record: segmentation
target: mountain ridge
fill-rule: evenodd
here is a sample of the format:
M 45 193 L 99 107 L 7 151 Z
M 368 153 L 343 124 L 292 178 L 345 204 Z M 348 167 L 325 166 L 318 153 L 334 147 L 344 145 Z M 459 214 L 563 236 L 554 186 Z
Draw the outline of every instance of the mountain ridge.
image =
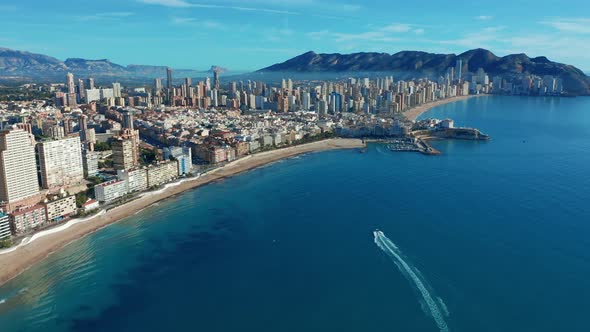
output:
M 512 54 L 501 57 L 497 56 L 489 50 L 478 48 L 459 54 L 439 54 L 420 51 L 401 51 L 393 54 L 373 52 L 362 52 L 347 54 L 334 53 L 328 54 L 319 54 L 312 51 L 307 52 L 283 62 L 258 70 L 259 73 L 286 72 L 306 73 L 313 72 L 327 73 L 350 72 L 393 72 L 402 77 L 427 76 L 433 78 L 443 75 L 449 67 L 455 67 L 455 63 L 460 58 L 463 62 L 463 73 L 473 73 L 482 67 L 491 77 L 500 76 L 508 78 L 514 78 L 525 73 L 541 76 L 550 75 L 563 79 L 565 90 L 570 93 L 580 95 L 590 95 L 590 78 L 581 70 L 571 65 L 550 61 L 546 56 L 539 56 L 531 58 L 524 53 Z
M 0 79 L 4 79 L 39 80 L 43 81 L 59 79 L 63 78 L 66 73 L 71 72 L 78 76 L 91 76 L 97 78 L 141 78 L 145 79 L 162 78 L 166 76 L 166 72 L 167 66 L 141 65 L 133 64 L 125 66 L 114 63 L 107 59 L 95 59 L 69 58 L 63 61 L 53 57 L 46 55 L 0 47 Z M 176 77 L 194 77 L 202 75 L 211 71 L 212 69 L 206 70 L 184 69 L 173 69 Z

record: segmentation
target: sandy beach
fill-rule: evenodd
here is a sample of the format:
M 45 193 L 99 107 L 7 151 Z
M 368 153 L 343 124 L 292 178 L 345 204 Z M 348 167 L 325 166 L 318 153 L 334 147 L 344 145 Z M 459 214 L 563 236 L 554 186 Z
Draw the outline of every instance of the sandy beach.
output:
M 486 96 L 484 95 L 469 95 L 465 96 L 461 96 L 440 100 L 422 105 L 411 109 L 403 113 L 408 120 L 414 121 L 422 114 L 435 107 L 450 103 L 459 101 L 464 100 L 475 97 Z
M 140 198 L 111 210 L 85 222 L 78 223 L 62 231 L 41 237 L 32 242 L 18 248 L 11 252 L 0 255 L 0 285 L 5 283 L 36 263 L 44 259 L 50 254 L 66 245 L 117 221 L 133 215 L 137 212 L 155 203 L 188 190 L 202 186 L 217 180 L 235 175 L 267 164 L 275 161 L 306 153 L 340 149 L 361 148 L 365 146 L 360 139 L 330 139 L 322 141 L 252 155 L 230 163 L 223 167 L 211 171 L 197 179 L 189 179 L 160 191 L 145 194 Z

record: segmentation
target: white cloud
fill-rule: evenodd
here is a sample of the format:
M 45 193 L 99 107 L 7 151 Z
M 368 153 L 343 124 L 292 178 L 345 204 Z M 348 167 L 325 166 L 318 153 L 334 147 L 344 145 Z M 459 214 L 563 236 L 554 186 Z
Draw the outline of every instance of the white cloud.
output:
M 334 33 L 333 36 L 336 42 L 348 42 L 355 41 L 376 42 L 393 42 L 400 39 L 389 36 L 386 32 L 380 31 L 367 31 L 369 32 L 355 33 Z
M 488 27 L 480 30 L 479 32 L 469 33 L 460 38 L 452 40 L 443 40 L 438 43 L 444 44 L 461 46 L 467 48 L 491 48 L 491 45 L 502 39 L 498 36 L 500 31 L 504 30 L 504 26 L 498 26 L 494 27 Z
M 91 15 L 85 16 L 81 16 L 77 17 L 77 20 L 83 21 L 102 20 L 117 20 L 133 16 L 135 14 L 131 12 L 107 12 L 105 13 L 98 13 Z
M 368 31 L 355 33 L 343 32 L 333 32 L 326 30 L 317 31 L 308 33 L 306 35 L 313 40 L 330 39 L 338 43 L 365 42 L 382 42 L 384 43 L 400 41 L 402 36 L 412 33 L 419 35 L 426 33 L 423 28 L 417 28 L 418 25 L 402 23 L 392 23 L 392 24 L 380 27 L 371 24 Z
M 485 21 L 493 19 L 493 16 L 485 15 L 478 15 L 480 16 L 476 16 L 475 19 Z
M 394 23 L 379 29 L 381 31 L 385 32 L 402 33 L 410 31 L 412 27 L 412 25 L 408 24 L 398 23 Z
M 136 0 L 140 2 L 151 5 L 157 5 L 175 8 L 193 8 L 216 9 L 224 9 L 240 11 L 247 11 L 265 13 L 273 14 L 294 15 L 298 15 L 301 13 L 286 10 L 282 10 L 274 9 L 253 7 L 241 6 L 219 5 L 203 3 L 197 3 L 189 2 L 182 0 Z
M 187 17 L 173 17 L 171 21 L 173 24 L 184 25 L 189 25 L 201 27 L 209 29 L 222 29 L 224 26 L 220 23 L 215 21 L 205 20 L 199 20 L 195 18 Z
M 147 4 L 155 5 L 159 5 L 169 7 L 174 7 L 183 8 L 189 7 L 193 6 L 189 3 L 185 1 L 181 0 L 138 0 L 139 2 Z
M 550 26 L 557 30 L 561 32 L 565 32 L 583 34 L 590 34 L 590 18 L 561 18 L 539 22 L 545 25 Z

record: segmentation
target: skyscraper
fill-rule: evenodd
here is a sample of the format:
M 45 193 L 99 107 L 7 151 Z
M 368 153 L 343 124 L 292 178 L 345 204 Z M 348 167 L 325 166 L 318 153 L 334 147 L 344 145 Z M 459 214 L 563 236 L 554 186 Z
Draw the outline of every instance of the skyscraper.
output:
M 7 129 L 0 133 L 0 202 L 5 203 L 11 203 L 38 195 L 39 193 L 39 186 L 37 178 L 37 166 L 35 155 L 35 141 L 32 135 L 28 132 L 22 129 Z
M 112 84 L 113 88 L 113 97 L 116 98 L 120 98 L 122 96 L 121 93 L 121 84 L 117 82 L 116 82 Z
M 132 132 L 134 129 L 133 119 L 133 115 L 131 112 L 127 111 L 123 112 L 123 128 L 130 129 Z
M 76 107 L 77 106 L 77 102 L 76 87 L 74 80 L 74 76 L 71 72 L 66 75 L 67 81 L 67 92 L 68 90 L 67 96 L 67 100 L 68 106 L 72 107 Z
M 138 148 L 133 137 L 128 137 L 122 136 L 114 139 L 112 143 L 113 158 L 114 168 L 117 170 L 128 170 L 133 168 L 139 165 L 138 156 Z
M 80 137 L 75 136 L 58 140 L 40 142 L 37 147 L 39 158 L 41 181 L 42 187 L 46 189 L 54 189 L 66 187 L 79 184 L 83 181 L 84 177 Z
M 167 90 L 168 104 L 171 105 L 172 105 L 172 95 L 173 82 L 172 69 L 168 67 L 167 70 Z
M 162 82 L 161 78 L 156 78 L 154 81 L 154 88 L 157 95 L 162 89 Z
M 456 66 L 455 71 L 456 78 L 460 83 L 462 78 L 463 61 L 460 59 L 459 58 L 456 62 Z
M 219 80 L 220 69 L 218 68 L 214 68 L 214 85 L 215 89 L 219 90 L 220 86 L 220 78 Z
M 87 81 L 87 89 L 95 89 L 95 83 L 93 78 L 88 78 Z
M 171 90 L 173 86 L 173 72 L 171 68 L 167 68 L 167 86 L 166 86 L 168 90 Z
M 67 73 L 67 86 L 68 94 L 75 94 L 76 91 L 75 90 L 74 75 L 71 73 Z
M 82 103 L 83 100 L 85 100 L 85 86 L 84 81 L 83 79 L 79 79 L 78 82 L 78 93 L 79 99 Z

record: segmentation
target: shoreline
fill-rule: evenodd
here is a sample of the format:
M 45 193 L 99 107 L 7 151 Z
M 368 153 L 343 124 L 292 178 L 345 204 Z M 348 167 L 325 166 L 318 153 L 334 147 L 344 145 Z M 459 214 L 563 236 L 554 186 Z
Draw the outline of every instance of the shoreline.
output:
M 477 95 L 471 95 L 461 96 L 443 99 L 432 102 L 415 107 L 403 113 L 404 116 L 409 120 L 415 122 L 419 116 L 435 107 L 459 101 L 466 100 L 471 98 L 485 96 L 490 96 L 487 94 L 481 94 Z
M 0 286 L 1 286 L 58 250 L 103 228 L 136 214 L 158 202 L 222 179 L 228 178 L 253 169 L 284 159 L 307 153 L 333 150 L 363 148 L 365 146 L 360 139 L 348 139 L 336 138 L 250 155 L 213 170 L 197 178 L 191 178 L 168 184 L 165 188 L 157 192 L 146 192 L 137 199 L 96 215 L 87 219 L 75 222 L 62 230 L 37 236 L 30 236 L 36 241 L 24 240 L 14 249 L 0 255 Z

